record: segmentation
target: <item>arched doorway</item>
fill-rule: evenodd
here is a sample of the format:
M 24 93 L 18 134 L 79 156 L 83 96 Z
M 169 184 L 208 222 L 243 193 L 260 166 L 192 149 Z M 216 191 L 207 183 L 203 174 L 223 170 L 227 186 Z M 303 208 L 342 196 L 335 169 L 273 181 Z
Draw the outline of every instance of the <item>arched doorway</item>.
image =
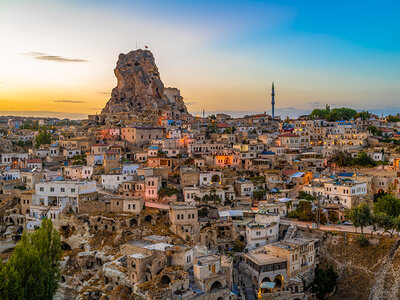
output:
M 211 179 L 212 184 L 213 183 L 217 183 L 220 182 L 221 178 L 220 180 L 220 176 L 216 175 L 213 175 Z
M 218 281 L 215 281 L 211 286 L 210 290 L 212 291 L 213 290 L 220 289 L 222 288 L 222 284 Z
M 153 218 L 152 217 L 151 215 L 147 215 L 144 220 L 146 222 L 151 222 Z
M 274 282 L 276 284 L 275 287 L 279 289 L 282 288 L 283 284 L 283 276 L 281 275 L 277 275 L 276 277 L 275 275 Z
M 130 227 L 137 226 L 138 225 L 138 221 L 134 218 L 130 220 Z

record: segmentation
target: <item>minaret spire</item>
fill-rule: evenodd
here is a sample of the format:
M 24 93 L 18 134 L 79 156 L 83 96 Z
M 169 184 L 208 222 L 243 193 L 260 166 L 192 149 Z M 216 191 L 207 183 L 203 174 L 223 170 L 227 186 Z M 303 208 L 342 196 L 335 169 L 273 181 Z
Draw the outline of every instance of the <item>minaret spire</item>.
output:
M 272 94 L 271 92 L 272 100 L 271 102 L 272 106 L 272 116 L 273 120 L 275 116 L 274 113 L 274 108 L 275 102 L 274 98 L 275 94 L 274 89 L 274 82 L 272 82 Z

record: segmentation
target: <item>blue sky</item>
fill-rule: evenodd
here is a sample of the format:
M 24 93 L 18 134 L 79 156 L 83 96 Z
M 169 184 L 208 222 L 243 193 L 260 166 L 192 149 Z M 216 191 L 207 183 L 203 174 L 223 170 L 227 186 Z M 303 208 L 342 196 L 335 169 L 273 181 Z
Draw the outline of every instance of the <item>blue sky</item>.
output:
M 0 32 L 7 41 L 7 46 L 0 49 L 0 111 L 47 111 L 88 114 L 100 111 L 116 82 L 112 72 L 119 53 L 134 50 L 138 41 L 139 48 L 148 45 L 155 56 L 164 84 L 180 88 L 191 112 L 196 113 L 204 109 L 209 112 L 229 111 L 236 115 L 251 112 L 270 111 L 270 83 L 276 81 L 276 114 L 295 116 L 329 103 L 332 107 L 347 106 L 379 112 L 400 112 L 400 21 L 398 17 L 400 3 L 396 1 L 193 1 L 52 1 L 2 0 L 0 4 Z M 26 53 L 36 52 L 73 59 L 60 61 L 39 61 Z

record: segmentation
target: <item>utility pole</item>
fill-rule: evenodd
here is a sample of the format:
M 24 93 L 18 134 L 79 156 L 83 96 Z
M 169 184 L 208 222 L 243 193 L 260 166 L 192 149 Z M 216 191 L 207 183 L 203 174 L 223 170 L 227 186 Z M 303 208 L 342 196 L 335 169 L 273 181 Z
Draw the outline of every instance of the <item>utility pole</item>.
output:
M 318 200 L 317 205 L 317 229 L 321 228 L 320 227 L 320 195 L 317 196 L 317 202 Z

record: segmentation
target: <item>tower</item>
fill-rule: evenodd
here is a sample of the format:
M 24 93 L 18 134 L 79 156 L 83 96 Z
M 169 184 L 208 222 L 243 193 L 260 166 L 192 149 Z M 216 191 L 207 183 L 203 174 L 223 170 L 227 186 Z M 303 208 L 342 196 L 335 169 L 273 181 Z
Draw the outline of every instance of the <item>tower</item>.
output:
M 272 94 L 271 92 L 272 100 L 271 102 L 272 106 L 272 117 L 274 120 L 274 108 L 275 102 L 274 98 L 275 94 L 274 89 L 274 82 L 272 82 Z

